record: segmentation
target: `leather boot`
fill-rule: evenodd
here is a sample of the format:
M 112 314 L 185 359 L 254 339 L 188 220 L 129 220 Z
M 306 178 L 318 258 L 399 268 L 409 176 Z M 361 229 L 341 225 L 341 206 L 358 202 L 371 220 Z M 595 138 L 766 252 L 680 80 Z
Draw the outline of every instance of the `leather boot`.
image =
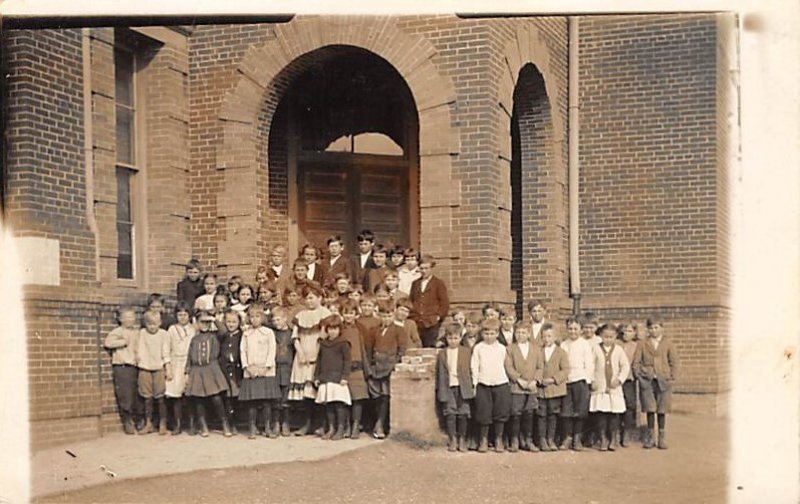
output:
M 560 450 L 568 450 L 571 446 L 573 439 L 573 419 L 568 417 L 562 417 L 563 438 L 561 443 L 559 447 Z
M 248 435 L 248 439 L 256 439 L 257 435 L 257 428 L 256 424 L 257 418 L 257 409 L 254 407 L 250 407 L 248 410 L 248 424 L 249 428 Z
M 549 447 L 546 442 L 547 420 L 543 415 L 538 418 L 538 445 L 540 450 L 544 452 L 550 451 Z
M 202 403 L 198 403 L 197 410 L 197 414 L 200 430 L 200 437 L 209 437 L 209 431 L 208 426 L 206 421 L 205 408 Z
M 195 436 L 197 433 L 195 423 L 195 414 L 192 412 L 190 407 L 189 419 L 188 434 L 191 436 Z
M 280 435 L 286 437 L 291 435 L 290 427 L 289 422 L 289 408 L 285 408 L 281 410 L 282 421 L 281 419 Z
M 600 442 L 599 451 L 608 451 L 609 447 L 609 441 L 606 433 L 604 429 L 599 435 Z
M 520 416 L 514 416 L 511 420 L 509 436 L 509 452 L 515 452 L 519 451 L 520 439 L 519 433 L 520 429 Z
M 581 451 L 583 450 L 582 437 L 581 433 L 576 433 L 573 439 L 572 449 L 575 451 Z
M 143 428 L 140 433 L 147 434 L 155 432 L 155 429 L 152 422 L 153 410 L 153 398 L 147 398 L 144 405 L 145 415 L 145 424 Z
M 336 403 L 336 412 L 337 426 L 336 431 L 331 438 L 331 440 L 335 441 L 344 439 L 345 435 L 346 427 L 349 424 L 347 412 L 347 407 L 341 403 Z
M 626 447 L 630 444 L 629 437 L 629 430 L 625 428 L 625 425 L 623 424 L 620 435 L 620 446 L 625 447 Z
M 126 435 L 133 435 L 136 433 L 134 423 L 129 413 L 123 413 L 122 418 L 123 416 L 123 430 Z
M 619 424 L 619 416 L 611 414 L 610 425 L 610 443 L 608 447 L 609 451 L 614 451 L 618 448 L 619 444 L 619 437 L 620 433 Z
M 229 420 L 225 417 L 223 417 L 222 422 L 223 431 L 223 435 L 226 437 L 231 437 L 233 434 L 231 430 L 230 424 Z
M 495 452 L 500 453 L 505 451 L 503 439 L 504 426 L 504 422 L 494 422 L 495 444 Z
M 453 452 L 457 450 L 456 431 L 456 415 L 450 415 L 446 417 L 446 423 L 448 439 L 447 448 L 448 451 Z
M 557 451 L 558 448 L 555 442 L 555 435 L 557 418 L 556 415 L 549 415 L 547 419 L 547 443 L 549 450 L 547 451 Z
M 323 427 L 322 439 L 331 439 L 334 434 L 335 424 L 336 426 L 336 420 L 334 406 L 329 403 L 326 408 L 327 424 L 327 431 Z
M 653 437 L 653 433 L 651 429 L 647 428 L 644 433 L 644 439 L 643 448 L 648 449 L 650 449 L 654 447 Z
M 303 436 L 307 435 L 309 431 L 311 426 L 311 422 L 310 413 L 305 408 L 299 412 L 305 417 L 303 425 L 296 431 L 294 433 L 295 436 Z
M 658 448 L 661 449 L 667 449 L 668 447 L 666 443 L 665 434 L 665 429 L 659 429 L 658 432 L 659 436 L 658 441 Z
M 351 427 L 350 438 L 355 440 L 360 438 L 361 430 L 361 428 L 358 422 L 354 421 Z
M 172 431 L 172 435 L 177 435 L 181 434 L 182 430 L 181 428 L 182 424 L 182 408 L 181 399 L 174 399 L 173 409 L 174 417 L 174 427 Z
M 480 453 L 486 453 L 488 450 L 488 439 L 489 425 L 480 425 L 480 433 L 479 444 L 477 450 Z
M 168 433 L 167 424 L 167 411 L 166 404 L 164 398 L 160 398 L 158 401 L 159 425 L 158 431 L 159 435 L 165 435 Z
M 458 451 L 462 452 L 466 452 L 468 450 L 467 435 L 468 429 L 467 422 L 467 418 L 464 416 L 458 416 L 457 419 L 457 447 Z

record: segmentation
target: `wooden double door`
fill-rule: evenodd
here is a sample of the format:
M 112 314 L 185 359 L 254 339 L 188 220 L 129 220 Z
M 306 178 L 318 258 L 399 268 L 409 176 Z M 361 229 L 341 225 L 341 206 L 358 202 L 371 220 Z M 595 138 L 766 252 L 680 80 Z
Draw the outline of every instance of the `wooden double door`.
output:
M 413 198 L 411 172 L 408 160 L 402 157 L 344 153 L 305 153 L 297 159 L 298 179 L 298 223 L 304 239 L 323 248 L 328 237 L 339 234 L 345 242 L 346 250 L 352 254 L 357 251 L 356 236 L 363 229 L 371 230 L 376 235 L 376 243 L 417 247 L 417 240 L 412 235 L 417 213 L 411 204 Z

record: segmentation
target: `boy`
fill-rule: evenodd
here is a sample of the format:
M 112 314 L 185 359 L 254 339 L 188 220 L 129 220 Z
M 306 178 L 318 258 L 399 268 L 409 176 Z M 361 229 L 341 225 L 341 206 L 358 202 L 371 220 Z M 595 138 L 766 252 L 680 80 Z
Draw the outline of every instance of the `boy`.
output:
M 555 434 L 557 418 L 561 410 L 562 398 L 567 394 L 566 383 L 569 371 L 569 359 L 565 351 L 555 344 L 556 337 L 553 325 L 546 321 L 542 328 L 541 333 L 544 344 L 540 356 L 539 367 L 542 371 L 541 380 L 539 384 L 539 391 L 537 415 L 538 419 L 539 448 L 543 451 L 554 451 L 558 449 L 555 443 Z
M 158 293 L 152 293 L 148 295 L 147 302 L 147 310 L 157 312 L 161 319 L 161 328 L 166 330 L 177 321 L 173 315 L 166 313 L 166 310 L 163 296 Z
M 464 325 L 465 330 L 462 342 L 466 347 L 473 348 L 480 341 L 481 337 L 480 337 L 482 318 L 480 312 L 470 312 L 467 316 Z
M 543 347 L 543 341 L 541 337 L 541 330 L 546 320 L 547 312 L 546 306 L 542 300 L 539 299 L 535 299 L 528 302 L 527 309 L 531 319 L 532 333 L 532 341 Z
M 597 346 L 601 343 L 602 339 L 595 334 L 600 322 L 599 317 L 592 312 L 586 312 L 580 320 L 581 328 L 584 338 Z
M 498 337 L 498 341 L 505 346 L 508 347 L 514 342 L 514 338 L 516 318 L 514 312 L 509 310 L 508 312 L 502 311 L 500 313 L 501 329 Z M 530 328 L 530 323 L 526 326 Z
M 375 267 L 372 256 L 375 237 L 371 231 L 364 229 L 357 236 L 357 246 L 359 251 L 359 255 L 352 258 L 351 271 L 351 279 L 353 283 L 357 283 L 363 286 L 365 281 L 365 277 L 369 270 Z
M 270 263 L 266 271 L 267 275 L 267 279 L 272 281 L 275 285 L 278 292 L 282 291 L 291 276 L 291 270 L 285 265 L 286 249 L 283 245 L 275 245 L 272 250 L 270 257 Z
M 559 449 L 564 450 L 571 448 L 576 451 L 582 451 L 582 443 L 583 423 L 588 415 L 590 396 L 590 387 L 594 373 L 595 363 L 595 355 L 592 342 L 581 337 L 581 326 L 577 319 L 569 317 L 566 321 L 568 338 L 561 343 L 561 347 L 567 356 L 569 369 L 567 378 L 566 391 L 562 404 L 561 413 L 564 437 Z
M 327 238 L 328 258 L 323 264 L 323 286 L 330 288 L 334 287 L 339 274 L 345 274 L 348 279 L 352 277 L 351 265 L 347 257 L 343 255 L 344 246 L 342 239 L 338 234 Z
M 408 318 L 409 317 L 412 306 L 408 299 L 403 299 L 396 303 L 395 316 L 395 321 L 399 326 L 404 328 L 409 338 L 412 348 L 420 348 L 422 345 L 416 323 Z
M 319 262 L 321 252 L 315 246 L 310 244 L 305 244 L 301 250 L 301 257 L 305 263 L 307 268 L 306 273 L 306 280 L 315 282 L 322 284 L 324 277 L 324 268 Z
M 361 312 L 357 322 L 363 329 L 362 334 L 366 335 L 370 331 L 374 328 L 380 325 L 380 319 L 374 314 L 377 306 L 377 301 L 374 295 L 365 292 L 360 301 L 360 306 Z
M 679 358 L 673 342 L 663 334 L 663 322 L 661 318 L 652 315 L 647 321 L 647 326 L 650 337 L 639 344 L 634 355 L 633 366 L 634 373 L 638 380 L 640 389 L 641 410 L 647 414 L 647 428 L 643 447 L 650 450 L 654 445 L 653 441 L 654 415 L 658 415 L 658 449 L 667 449 L 665 434 L 666 414 L 670 412 L 671 408 L 672 385 L 678 376 Z
M 433 347 L 436 343 L 441 323 L 447 315 L 449 310 L 449 302 L 447 289 L 443 281 L 433 274 L 436 263 L 433 257 L 425 254 L 420 261 L 419 268 L 422 276 L 413 282 L 409 297 L 413 306 L 411 318 L 416 322 L 420 330 L 423 347 Z
M 504 451 L 503 444 L 503 428 L 510 415 L 511 401 L 511 395 L 508 378 L 505 371 L 505 361 L 506 349 L 497 340 L 500 324 L 496 319 L 484 320 L 482 327 L 482 341 L 475 345 L 472 351 L 471 364 L 472 381 L 475 388 L 475 397 L 476 421 L 480 427 L 480 438 L 478 452 L 485 453 L 488 449 L 488 435 L 489 429 L 493 423 L 495 438 L 495 451 L 500 452 Z
M 370 370 L 368 385 L 370 397 L 377 399 L 378 409 L 375 429 L 373 435 L 376 439 L 384 439 L 389 424 L 388 413 L 390 394 L 390 377 L 395 365 L 399 362 L 406 349 L 411 347 L 405 330 L 394 323 L 394 302 L 378 302 L 378 314 L 380 321 L 380 325 L 370 330 L 366 335 L 364 343 Z
M 166 379 L 172 379 L 172 371 L 170 363 L 170 350 L 168 333 L 160 327 L 161 323 L 160 314 L 156 311 L 147 311 L 144 315 L 145 328 L 141 329 L 137 346 L 138 388 L 139 395 L 144 398 L 145 424 L 143 430 L 145 434 L 155 431 L 152 421 L 153 413 L 153 400 L 157 402 L 158 408 L 159 426 L 158 431 L 160 435 L 167 435 L 167 416 L 165 399 Z
M 374 264 L 373 268 L 366 271 L 363 280 L 363 285 L 366 292 L 375 293 L 377 287 L 383 283 L 385 275 L 391 270 L 386 264 L 387 256 L 387 252 L 383 245 L 378 244 L 373 247 L 372 259 Z
M 399 284 L 398 276 L 397 272 L 392 270 L 387 273 L 384 278 L 384 284 L 389 293 L 390 297 L 396 302 L 408 298 L 408 295 L 399 290 L 398 286 Z
M 119 315 L 120 326 L 111 331 L 104 340 L 104 347 L 111 350 L 111 360 L 115 394 L 120 412 L 122 416 L 124 432 L 129 435 L 136 434 L 133 417 L 137 407 L 137 369 L 136 352 L 140 330 L 136 323 L 136 312 L 132 307 L 127 306 L 120 308 Z
M 292 330 L 288 324 L 288 311 L 282 307 L 277 307 L 272 310 L 271 322 L 276 342 L 276 355 L 275 359 L 276 369 L 276 376 L 281 395 L 281 398 L 276 401 L 276 408 L 277 412 L 275 420 L 280 424 L 280 432 L 282 436 L 290 436 L 288 400 L 288 393 L 290 382 L 292 364 L 294 359 L 294 347 L 292 341 Z
M 445 331 L 446 349 L 437 354 L 437 375 L 436 388 L 437 400 L 442 406 L 442 413 L 446 420 L 448 439 L 448 451 L 467 451 L 466 437 L 467 433 L 467 422 L 470 417 L 470 402 L 474 397 L 470 367 L 471 363 L 470 349 L 460 344 L 461 338 L 461 327 L 455 323 L 446 326 Z
M 192 258 L 185 264 L 185 277 L 177 283 L 176 289 L 178 302 L 184 301 L 189 307 L 194 306 L 195 300 L 204 293 L 204 287 L 201 278 L 200 262 L 196 258 Z
M 537 451 L 532 441 L 534 411 L 538 410 L 537 386 L 542 374 L 540 355 L 541 351 L 538 345 L 529 343 L 532 330 L 530 324 L 525 322 L 516 325 L 515 336 L 517 341 L 508 345 L 505 361 L 505 370 L 511 384 L 511 393 L 510 452 L 516 452 L 520 447 L 527 451 Z

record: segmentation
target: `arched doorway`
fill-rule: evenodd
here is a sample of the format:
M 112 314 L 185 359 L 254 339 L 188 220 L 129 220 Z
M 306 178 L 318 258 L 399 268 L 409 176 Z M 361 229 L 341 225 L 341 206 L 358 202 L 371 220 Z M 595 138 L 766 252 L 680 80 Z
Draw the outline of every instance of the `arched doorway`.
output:
M 536 292 L 535 277 L 532 273 L 540 269 L 543 262 L 544 250 L 538 227 L 545 220 L 543 200 L 545 196 L 543 179 L 548 169 L 548 151 L 547 144 L 551 119 L 549 103 L 543 76 L 534 64 L 528 63 L 520 70 L 513 95 L 513 110 L 511 120 L 511 159 L 510 184 L 512 189 L 511 222 L 512 253 L 510 286 L 515 295 L 516 316 L 521 317 L 526 296 Z
M 418 143 L 419 129 L 415 103 L 406 82 L 393 66 L 372 52 L 352 46 L 328 46 L 303 56 L 302 69 L 293 74 L 274 116 L 270 130 L 269 155 L 271 168 L 278 162 L 286 162 L 288 181 L 288 214 L 297 226 L 289 229 L 289 246 L 307 242 L 323 246 L 327 236 L 341 234 L 351 254 L 356 250 L 356 234 L 362 229 L 369 229 L 375 233 L 380 243 L 419 247 L 419 160 Z M 278 159 L 281 152 L 286 152 L 285 159 Z

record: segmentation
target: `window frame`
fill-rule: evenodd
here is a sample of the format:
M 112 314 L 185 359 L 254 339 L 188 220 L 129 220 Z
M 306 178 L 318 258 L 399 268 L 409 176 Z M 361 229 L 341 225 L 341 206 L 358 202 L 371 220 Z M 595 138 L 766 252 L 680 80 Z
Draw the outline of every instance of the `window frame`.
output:
M 129 181 L 130 199 L 130 209 L 132 218 L 131 239 L 131 268 L 132 278 L 119 278 L 119 235 L 117 235 L 117 260 L 115 264 L 114 280 L 118 286 L 145 288 L 146 270 L 147 231 L 146 226 L 147 203 L 146 184 L 147 169 L 146 146 L 147 142 L 146 127 L 146 84 L 147 76 L 145 71 L 147 54 L 149 47 L 144 37 L 131 30 L 118 28 L 115 32 L 114 48 L 115 90 L 114 104 L 115 172 L 115 181 L 120 169 L 129 170 L 132 174 Z M 116 145 L 118 140 L 116 128 L 116 115 L 119 105 L 133 110 L 132 132 L 133 139 L 132 158 L 133 164 L 120 161 L 117 157 Z M 116 94 L 116 76 L 117 62 L 116 53 L 118 49 L 133 54 L 132 86 L 133 105 L 129 106 L 118 101 Z M 116 220 L 117 228 L 121 221 Z

